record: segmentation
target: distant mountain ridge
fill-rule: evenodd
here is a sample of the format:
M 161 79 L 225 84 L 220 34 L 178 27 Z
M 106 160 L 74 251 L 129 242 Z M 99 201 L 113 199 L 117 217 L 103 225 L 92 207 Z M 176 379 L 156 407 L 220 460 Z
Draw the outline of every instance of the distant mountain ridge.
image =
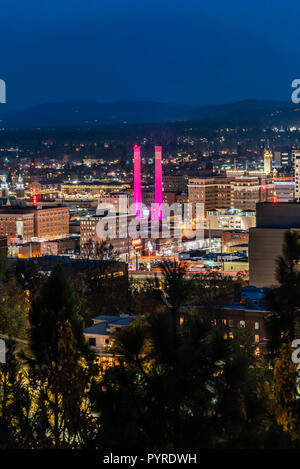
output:
M 238 125 L 244 122 L 253 123 L 257 122 L 262 125 L 266 122 L 276 122 L 281 117 L 287 122 L 295 120 L 295 111 L 299 108 L 289 101 L 263 100 L 245 100 L 226 104 L 207 106 L 197 106 L 155 102 L 151 101 L 118 101 L 110 103 L 102 103 L 90 100 L 83 101 L 68 101 L 53 103 L 47 103 L 33 106 L 21 111 L 6 111 L 5 105 L 0 105 L 0 127 L 7 129 L 18 129 L 42 127 L 101 125 L 126 123 L 131 124 L 159 123 L 208 120 L 211 124 L 229 121 Z

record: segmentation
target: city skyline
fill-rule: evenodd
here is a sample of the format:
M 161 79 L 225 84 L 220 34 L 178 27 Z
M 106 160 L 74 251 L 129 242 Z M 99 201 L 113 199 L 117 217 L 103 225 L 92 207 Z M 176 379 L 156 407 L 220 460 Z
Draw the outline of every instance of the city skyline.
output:
M 45 451 L 23 453 L 35 459 L 57 450 L 83 450 L 84 463 L 139 465 L 164 463 L 201 464 L 204 450 L 265 449 L 300 449 L 300 80 L 298 70 L 299 2 L 233 0 L 208 2 L 196 0 L 11 0 L 1 7 L 0 63 L 0 449 Z M 79 451 L 67 453 L 78 458 Z

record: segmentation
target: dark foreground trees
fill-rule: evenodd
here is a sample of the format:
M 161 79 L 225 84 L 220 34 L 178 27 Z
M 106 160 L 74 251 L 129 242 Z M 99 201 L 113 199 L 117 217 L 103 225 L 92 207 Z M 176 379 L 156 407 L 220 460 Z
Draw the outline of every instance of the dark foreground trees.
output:
M 114 346 L 116 365 L 103 371 L 85 344 L 83 333 L 82 307 L 62 267 L 57 267 L 31 299 L 30 305 L 17 286 L 9 290 L 0 290 L 5 299 L 5 292 L 9 291 L 9 308 L 0 307 L 0 324 L 17 325 L 17 329 L 28 320 L 31 326 L 25 330 L 24 342 L 7 341 L 7 362 L 0 365 L 0 447 L 5 448 L 77 448 L 122 449 L 241 448 L 298 448 L 300 441 L 299 408 L 297 396 L 297 368 L 291 361 L 289 344 L 287 340 L 267 358 L 256 356 L 252 338 L 243 328 L 232 330 L 234 336 L 228 337 L 215 318 L 216 309 L 210 307 L 214 300 L 206 294 L 201 308 L 202 292 L 210 288 L 209 279 L 199 284 L 186 278 L 184 266 L 171 263 L 162 266 L 164 278 L 162 283 L 148 282 L 142 290 L 133 289 L 130 293 L 132 302 L 141 313 L 128 329 L 122 330 L 117 334 Z M 216 297 L 220 297 L 233 286 L 214 278 L 212 286 Z M 289 301 L 297 318 L 296 286 Z M 16 302 L 25 300 L 25 315 L 12 301 L 14 289 Z M 18 322 L 7 322 L 10 310 L 20 314 Z M 278 289 L 276 298 L 287 304 Z M 294 267 L 289 272 L 295 274 Z
M 261 419 L 263 413 L 263 399 L 259 397 L 255 362 L 248 350 L 240 347 L 238 341 L 224 339 L 222 331 L 211 325 L 210 319 L 187 315 L 179 327 L 176 339 L 177 345 L 175 351 L 171 311 L 160 313 L 158 317 L 148 316 L 119 335 L 115 350 L 120 356 L 120 365 L 108 370 L 105 374 L 100 384 L 95 383 L 92 392 L 95 409 L 99 414 L 98 446 L 103 447 L 124 448 L 186 448 L 190 447 L 205 448 L 252 447 L 261 446 L 263 429 Z
M 224 331 L 214 325 L 213 318 L 203 315 L 189 313 L 181 314 L 180 308 L 192 288 L 181 267 L 176 265 L 164 265 L 165 279 L 164 290 L 168 305 L 162 313 L 146 314 L 126 330 L 119 333 L 115 345 L 115 351 L 120 365 L 106 371 L 100 384 L 95 382 L 91 392 L 94 408 L 99 416 L 98 447 L 121 448 L 196 448 L 264 447 L 264 395 L 259 393 L 258 379 L 259 373 L 252 346 L 247 340 L 242 343 L 238 336 L 242 334 L 237 331 L 237 337 L 232 340 L 225 340 Z
M 278 285 L 266 292 L 266 297 L 268 308 L 272 313 L 267 320 L 267 326 L 269 338 L 269 348 L 272 353 L 278 352 L 282 343 L 291 343 L 294 338 L 300 334 L 300 269 L 297 267 L 300 261 L 300 235 L 296 232 L 291 232 L 287 231 L 284 238 L 283 253 L 277 260 L 277 267 L 276 274 Z
M 299 366 L 291 360 L 293 351 L 292 345 L 293 340 L 300 337 L 300 272 L 299 268 L 300 256 L 300 237 L 298 232 L 285 232 L 282 254 L 277 260 L 276 274 L 278 285 L 266 291 L 266 300 L 269 310 L 273 312 L 267 316 L 266 322 L 269 354 L 267 356 L 270 367 L 273 371 L 272 383 L 273 401 L 271 407 L 271 412 L 277 424 L 284 432 L 287 447 L 300 448 L 300 410 L 299 387 Z
M 83 446 L 90 437 L 90 427 L 92 420 L 86 395 L 89 382 L 95 370 L 93 362 L 94 358 L 84 341 L 83 330 L 83 321 L 79 314 L 80 306 L 62 268 L 57 266 L 37 297 L 32 302 L 30 313 L 30 348 L 32 355 L 29 359 L 29 378 L 31 386 L 35 391 L 36 409 L 35 413 L 36 429 L 36 437 L 35 444 L 41 447 L 72 448 Z

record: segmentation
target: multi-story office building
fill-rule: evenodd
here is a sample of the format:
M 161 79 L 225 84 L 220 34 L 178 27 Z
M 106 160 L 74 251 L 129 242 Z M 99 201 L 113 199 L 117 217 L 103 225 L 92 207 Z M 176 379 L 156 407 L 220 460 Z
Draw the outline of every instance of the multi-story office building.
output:
M 219 208 L 230 208 L 230 178 L 217 178 L 213 177 L 211 178 L 194 178 L 189 180 L 188 185 L 188 199 L 192 206 L 192 217 L 195 218 L 196 214 L 196 203 L 203 203 L 203 211 L 205 215 L 208 210 L 213 210 Z
M 188 194 L 189 202 L 192 204 L 193 218 L 195 218 L 196 212 L 196 203 L 204 203 L 204 215 L 209 211 L 221 208 L 234 208 L 249 211 L 255 211 L 256 203 L 266 201 L 273 200 L 274 191 L 274 187 L 272 178 L 264 176 L 258 177 L 231 177 L 198 178 L 190 179 L 188 185 Z
M 55 206 L 53 207 L 44 207 L 40 209 L 38 206 L 34 212 L 35 220 L 35 235 L 40 241 L 47 240 L 51 240 L 61 238 L 65 238 L 69 233 L 69 211 L 68 207 Z
M 176 193 L 187 192 L 187 184 L 188 180 L 186 176 L 182 175 L 163 175 L 163 192 L 174 192 Z
M 98 202 L 98 207 L 96 211 L 107 210 L 107 208 L 111 209 L 116 212 L 120 213 L 120 211 L 124 211 L 131 209 L 133 210 L 133 202 L 134 204 L 133 196 L 128 192 L 114 192 L 109 194 L 105 194 L 99 197 Z
M 281 168 L 290 166 L 292 162 L 292 157 L 290 152 L 288 151 L 276 151 L 274 152 L 275 162 L 275 168 Z
M 279 202 L 291 202 L 294 200 L 295 194 L 294 196 L 295 186 L 294 178 L 295 177 L 286 175 L 287 176 L 276 176 L 274 179 L 274 201 Z
M 0 210 L 0 235 L 6 236 L 10 239 L 18 238 L 21 241 L 30 241 L 35 240 L 41 241 L 61 238 L 66 237 L 69 233 L 69 208 L 60 206 L 47 207 L 45 208 L 41 206 L 26 206 L 21 208 L 1 207 Z
M 35 234 L 34 225 L 34 214 L 26 211 L 22 213 L 22 211 L 10 208 L 0 208 L 0 236 L 6 236 L 9 240 L 13 238 L 18 238 L 23 241 L 30 241 L 34 238 Z
M 256 203 L 265 201 L 272 200 L 274 188 L 272 178 L 260 177 L 246 177 L 236 178 L 230 182 L 231 190 L 231 207 L 245 210 L 249 211 L 250 210 L 255 211 Z
M 92 216 L 88 216 L 80 220 L 80 251 L 83 256 L 87 256 L 89 254 L 94 255 L 96 244 L 106 240 L 112 245 L 114 250 L 122 257 L 126 258 L 128 256 L 131 243 L 131 239 L 128 231 L 130 222 L 135 220 L 135 214 L 113 214 L 111 215 L 106 213 Z

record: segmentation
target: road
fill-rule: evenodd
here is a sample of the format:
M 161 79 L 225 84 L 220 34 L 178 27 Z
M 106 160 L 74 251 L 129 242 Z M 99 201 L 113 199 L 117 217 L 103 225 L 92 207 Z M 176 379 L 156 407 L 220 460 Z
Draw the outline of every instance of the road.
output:
M 162 278 L 163 276 L 162 272 L 158 269 L 157 270 L 145 271 L 129 271 L 129 275 L 131 278 L 140 279 L 153 278 L 157 277 L 158 278 Z M 188 277 L 192 277 L 196 275 L 202 274 L 203 275 L 208 275 L 212 273 L 212 271 L 204 271 L 200 269 L 198 270 L 200 271 L 195 271 L 191 272 L 187 271 L 186 276 Z M 234 278 L 236 278 L 241 274 L 240 272 L 228 271 L 222 271 L 218 270 L 220 271 L 216 271 L 216 273 L 219 273 L 225 276 L 230 276 Z M 243 279 L 248 280 L 249 276 L 249 272 L 245 272 L 243 278 Z

